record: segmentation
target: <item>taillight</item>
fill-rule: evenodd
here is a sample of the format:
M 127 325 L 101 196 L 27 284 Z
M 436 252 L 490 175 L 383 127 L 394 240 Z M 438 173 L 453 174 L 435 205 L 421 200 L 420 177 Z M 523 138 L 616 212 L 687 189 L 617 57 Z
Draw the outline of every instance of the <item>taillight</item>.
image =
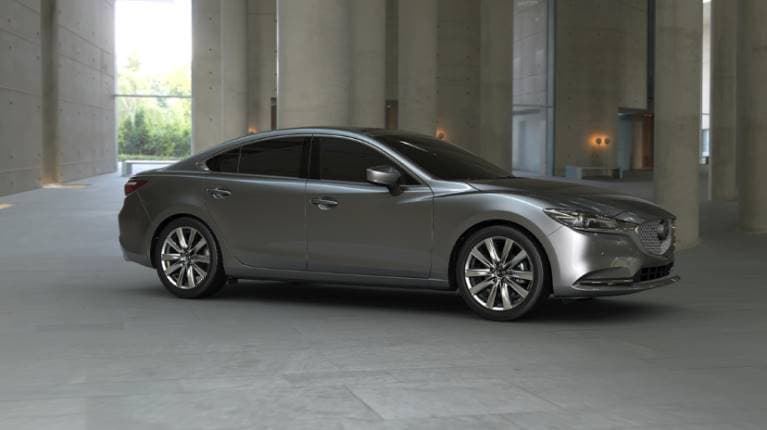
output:
M 148 182 L 147 180 L 132 178 L 126 182 L 124 186 L 124 191 L 126 197 L 137 190 Z

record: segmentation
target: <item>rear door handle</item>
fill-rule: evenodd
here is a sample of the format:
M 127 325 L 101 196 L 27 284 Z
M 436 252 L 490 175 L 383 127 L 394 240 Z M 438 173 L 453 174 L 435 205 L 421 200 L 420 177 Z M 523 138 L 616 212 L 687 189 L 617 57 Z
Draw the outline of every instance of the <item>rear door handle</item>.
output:
M 311 199 L 311 203 L 317 206 L 322 210 L 328 210 L 334 208 L 339 205 L 339 202 L 329 197 L 316 197 Z
M 223 199 L 230 196 L 231 195 L 231 191 L 221 188 L 211 188 L 207 189 L 208 194 L 210 195 L 215 199 Z

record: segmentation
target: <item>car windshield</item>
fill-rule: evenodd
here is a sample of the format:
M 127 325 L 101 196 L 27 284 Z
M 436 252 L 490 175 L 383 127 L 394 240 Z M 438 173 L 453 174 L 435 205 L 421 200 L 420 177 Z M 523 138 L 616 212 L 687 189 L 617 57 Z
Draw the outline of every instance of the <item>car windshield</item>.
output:
M 513 177 L 509 172 L 473 154 L 454 145 L 435 138 L 424 136 L 404 135 L 389 135 L 377 136 L 376 138 L 404 157 L 409 159 L 435 178 L 445 180 L 480 180 L 509 178 Z

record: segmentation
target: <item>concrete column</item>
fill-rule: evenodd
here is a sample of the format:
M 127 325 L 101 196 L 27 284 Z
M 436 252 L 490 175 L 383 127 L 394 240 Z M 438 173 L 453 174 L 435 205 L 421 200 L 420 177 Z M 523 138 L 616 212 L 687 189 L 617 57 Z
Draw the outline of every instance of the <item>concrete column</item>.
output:
M 737 43 L 738 5 L 737 0 L 713 0 L 711 6 L 711 37 L 711 126 L 710 169 L 709 192 L 712 200 L 734 200 L 737 196 L 736 165 L 736 137 Z
M 192 81 L 192 113 L 193 117 L 192 149 L 194 153 L 247 133 L 247 69 L 246 62 L 247 12 L 245 0 L 194 0 L 192 4 L 193 40 Z
M 40 3 L 41 19 L 40 37 L 41 43 L 42 87 L 42 154 L 41 185 L 58 183 L 60 176 L 59 172 L 58 123 L 58 70 L 59 59 L 58 24 L 57 0 L 45 0 Z
M 656 2 L 655 83 L 655 120 L 654 163 L 655 201 L 677 216 L 677 237 L 680 248 L 690 247 L 699 241 L 699 160 L 702 59 L 702 4 L 700 0 L 662 0 Z
M 767 83 L 764 78 L 767 74 L 767 35 L 763 21 L 767 13 L 767 3 L 763 0 L 740 0 L 739 23 L 738 82 L 738 139 L 739 143 L 738 172 L 738 191 L 740 203 L 740 225 L 745 231 L 760 232 L 767 232 L 767 123 Z
M 500 166 L 510 170 L 512 165 L 512 134 L 513 86 L 513 16 L 514 2 L 505 0 L 481 0 L 481 9 L 480 103 L 480 152 L 482 156 Z
M 351 55 L 350 124 L 355 126 L 378 127 L 383 127 L 385 118 L 386 51 L 386 0 L 352 0 L 350 5 Z
M 248 131 L 255 132 L 272 129 L 272 98 L 276 96 L 276 0 L 249 0 L 248 5 L 248 38 L 247 42 L 248 60 Z
M 349 2 L 345 0 L 278 0 L 277 7 L 278 46 L 277 104 L 279 128 L 320 125 L 332 125 L 343 126 L 349 124 L 349 84 L 350 78 L 349 31 Z
M 437 0 L 399 0 L 398 10 L 399 14 L 398 20 L 399 40 L 398 44 L 399 66 L 398 87 L 399 115 L 398 125 L 400 129 L 434 135 L 435 133 L 437 110 Z
M 222 140 L 226 140 L 241 136 L 247 132 L 248 109 L 247 48 L 247 4 L 245 0 L 221 0 L 221 74 L 222 78 L 221 87 L 221 103 L 222 121 L 221 136 Z

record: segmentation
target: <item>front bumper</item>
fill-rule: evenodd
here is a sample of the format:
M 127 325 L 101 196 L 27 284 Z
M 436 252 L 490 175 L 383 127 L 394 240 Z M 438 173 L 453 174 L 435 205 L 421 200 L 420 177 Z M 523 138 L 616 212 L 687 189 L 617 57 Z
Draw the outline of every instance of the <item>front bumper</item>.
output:
M 603 296 L 626 295 L 674 284 L 680 280 L 679 276 L 674 275 L 649 281 L 631 283 L 627 283 L 611 281 L 606 281 L 601 284 L 592 283 L 586 284 L 575 284 L 572 288 L 578 292 L 577 296 L 586 296 L 588 297 Z
M 680 279 L 671 272 L 674 262 L 673 247 L 661 256 L 644 251 L 638 238 L 631 233 L 610 234 L 580 232 L 567 227 L 562 227 L 551 234 L 548 238 L 552 248 L 549 252 L 552 276 L 553 294 L 558 297 L 587 297 L 631 294 L 676 283 Z

